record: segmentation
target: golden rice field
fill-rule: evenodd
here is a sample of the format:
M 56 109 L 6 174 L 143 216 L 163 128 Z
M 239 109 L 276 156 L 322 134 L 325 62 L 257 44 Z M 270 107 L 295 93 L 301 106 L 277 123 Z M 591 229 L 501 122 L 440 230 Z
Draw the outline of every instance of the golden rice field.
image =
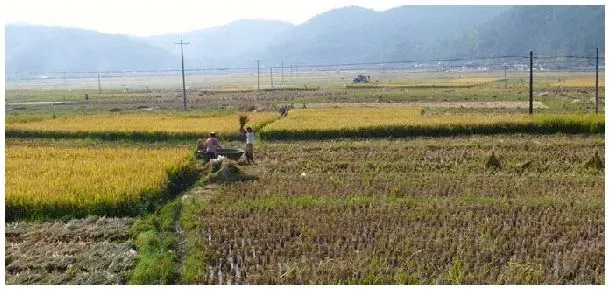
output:
M 88 132 L 198 132 L 204 133 L 211 131 L 215 131 L 220 133 L 237 131 L 238 127 L 238 115 L 234 114 L 217 116 L 198 116 L 150 114 L 102 114 L 98 115 L 94 115 L 63 117 L 48 119 L 32 122 L 22 122 L 12 123 L 8 122 L 6 126 L 6 130 L 47 131 Z M 268 112 L 259 112 L 249 114 L 250 120 L 248 125 L 253 126 L 261 125 L 274 119 L 277 114 Z
M 553 84 L 552 86 L 555 87 L 572 88 L 576 88 L 595 87 L 595 75 L 591 76 L 576 76 L 567 78 Z M 605 82 L 603 74 L 599 78 L 599 87 L 605 87 Z
M 440 83 L 457 84 L 478 84 L 489 83 L 498 81 L 503 80 L 502 78 L 492 77 L 466 77 L 464 78 L 455 78 L 450 80 L 446 82 L 441 81 Z
M 355 129 L 370 127 L 405 125 L 421 125 L 432 126 L 436 125 L 483 124 L 516 123 L 525 123 L 544 119 L 544 115 L 531 116 L 527 114 L 467 114 L 427 115 L 419 108 L 405 108 L 344 107 L 340 108 L 323 108 L 296 110 L 291 111 L 289 117 L 276 121 L 265 128 L 269 130 L 332 130 Z M 587 116 L 583 115 L 580 117 L 604 121 L 602 116 Z
M 467 115 L 444 115 L 430 116 L 422 115 L 422 108 L 381 108 L 359 107 L 357 108 L 328 108 L 297 110 L 291 111 L 289 118 L 282 119 L 271 124 L 267 128 L 270 130 L 310 130 L 339 129 L 355 129 L 366 127 L 386 126 L 407 124 L 416 125 L 425 125 L 444 124 L 451 123 L 455 124 L 464 123 L 492 123 L 509 121 L 518 122 L 523 122 L 531 119 L 530 116 L 509 114 L 503 115 L 484 115 L 479 116 Z
M 32 144 L 10 144 L 6 145 L 6 176 L 6 218 L 36 216 L 47 217 L 69 215 L 80 216 L 92 214 L 122 215 L 132 213 L 139 206 L 160 198 L 164 195 L 173 174 L 177 174 L 190 160 L 191 152 L 184 148 L 162 148 L 148 149 L 144 147 L 72 147 L 68 145 L 62 146 L 32 146 Z
M 424 110 L 416 108 L 350 107 L 342 108 L 323 108 L 294 110 L 290 112 L 288 117 L 276 121 L 265 127 L 261 134 L 264 138 L 273 139 L 304 139 L 394 137 L 423 136 L 450 136 L 458 134 L 532 133 L 604 133 L 604 115 L 555 115 L 537 114 L 532 116 L 527 114 L 428 114 Z

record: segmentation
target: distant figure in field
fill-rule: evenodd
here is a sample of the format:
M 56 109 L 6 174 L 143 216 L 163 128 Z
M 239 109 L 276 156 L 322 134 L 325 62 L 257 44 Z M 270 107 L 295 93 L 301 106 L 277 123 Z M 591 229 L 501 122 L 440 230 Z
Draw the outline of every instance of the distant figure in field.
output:
M 245 137 L 246 135 L 246 147 L 245 154 L 247 161 L 248 164 L 254 163 L 253 147 L 254 139 L 254 133 L 251 127 L 247 127 Z
M 280 109 L 280 113 L 281 117 L 286 117 L 288 112 L 288 108 L 284 105 L 282 105 Z
M 215 132 L 210 132 L 210 136 L 206 141 L 207 145 L 206 149 L 206 153 L 210 160 L 211 159 L 216 159 L 218 156 L 218 149 L 219 149 L 223 148 L 220 146 Z

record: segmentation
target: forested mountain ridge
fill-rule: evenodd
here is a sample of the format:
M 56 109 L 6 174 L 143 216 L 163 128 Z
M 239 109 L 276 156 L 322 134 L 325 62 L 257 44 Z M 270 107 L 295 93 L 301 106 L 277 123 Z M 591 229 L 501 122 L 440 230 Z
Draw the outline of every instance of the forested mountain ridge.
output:
M 296 26 L 286 22 L 266 20 L 239 20 L 223 26 L 183 33 L 144 37 L 106 34 L 79 29 L 6 25 L 6 72 L 89 71 L 135 69 L 179 69 L 180 47 L 174 43 L 182 39 L 192 43 L 184 48 L 186 67 L 254 67 L 259 59 L 263 65 L 296 64 L 321 64 L 457 57 L 481 57 L 511 55 L 526 55 L 531 49 L 539 55 L 595 55 L 595 47 L 604 52 L 605 15 L 603 6 L 403 6 L 380 12 L 360 7 L 352 6 L 329 11 L 316 16 L 306 22 Z

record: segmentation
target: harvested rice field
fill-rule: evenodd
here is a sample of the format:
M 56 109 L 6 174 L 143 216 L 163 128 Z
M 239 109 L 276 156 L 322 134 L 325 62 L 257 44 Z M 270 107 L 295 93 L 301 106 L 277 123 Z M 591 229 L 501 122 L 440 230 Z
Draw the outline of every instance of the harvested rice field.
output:
M 133 221 L 133 218 L 115 218 L 89 217 L 82 219 L 75 219 L 67 221 L 35 222 L 14 222 L 5 224 L 5 283 L 10 285 L 25 284 L 126 284 L 131 270 L 137 262 L 138 256 L 128 229 Z
M 237 182 L 190 191 L 183 199 L 182 220 L 187 238 L 182 283 L 195 284 L 604 284 L 604 207 L 603 136 L 549 136 L 501 135 L 451 138 L 418 138 L 391 140 L 338 140 L 322 142 L 275 142 L 262 144 L 257 151 L 257 180 Z

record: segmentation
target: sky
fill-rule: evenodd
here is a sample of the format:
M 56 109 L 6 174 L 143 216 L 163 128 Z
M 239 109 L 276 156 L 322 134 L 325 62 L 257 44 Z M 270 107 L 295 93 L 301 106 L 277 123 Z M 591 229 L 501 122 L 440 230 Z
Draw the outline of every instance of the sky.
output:
M 198 29 L 223 25 L 239 19 L 258 19 L 281 20 L 297 24 L 303 23 L 315 15 L 340 7 L 355 5 L 381 11 L 413 2 L 404 0 L 328 0 L 324 1 L 308 0 L 297 1 L 259 0 L 207 0 L 201 1 L 183 0 L 150 1 L 138 0 L 8 0 L 6 3 L 5 24 L 12 23 L 84 28 L 106 33 L 126 34 L 142 36 L 175 32 L 186 32 Z
M 503 4 L 531 4 L 532 0 L 495 1 L 451 0 L 308 0 L 164 0 L 12 0 L 3 0 L 5 24 L 25 24 L 81 28 L 106 33 L 145 36 L 169 33 L 177 33 L 224 25 L 239 19 L 257 19 L 282 20 L 298 25 L 321 13 L 338 8 L 354 5 L 381 11 L 404 5 L 455 4 L 488 5 L 492 3 L 496 5 Z M 536 0 L 535 3 L 548 5 L 569 4 L 562 0 Z M 593 3 L 576 2 L 572 4 L 603 4 L 604 1 L 593 1 Z

